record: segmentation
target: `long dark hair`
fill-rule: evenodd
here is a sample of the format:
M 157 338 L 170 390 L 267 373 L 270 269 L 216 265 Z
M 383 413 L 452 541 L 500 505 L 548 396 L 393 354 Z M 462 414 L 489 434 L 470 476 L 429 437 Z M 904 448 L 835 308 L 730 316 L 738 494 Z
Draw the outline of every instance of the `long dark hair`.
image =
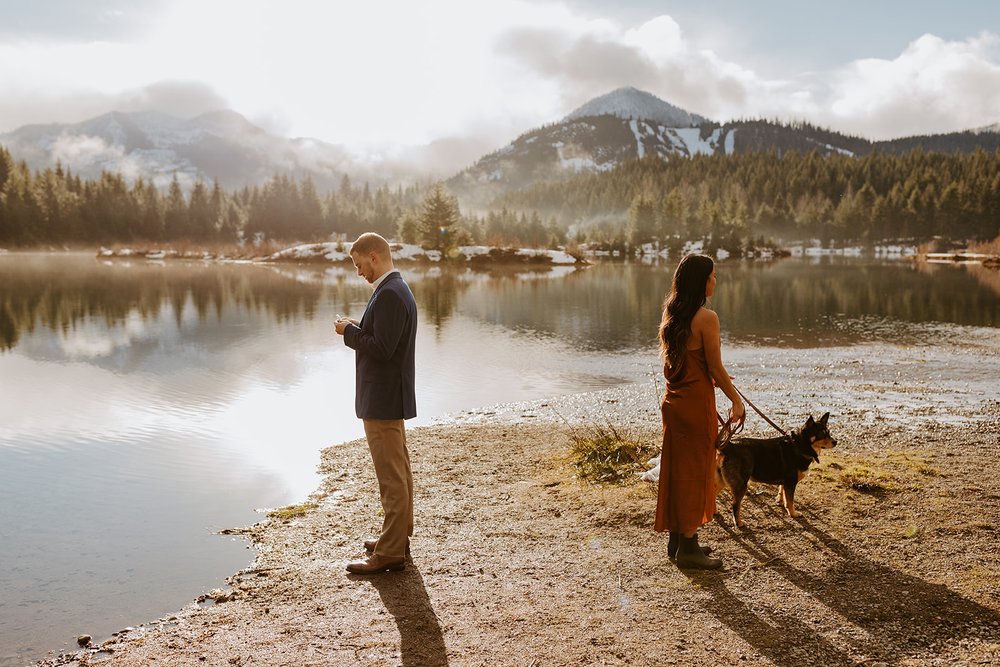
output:
M 674 272 L 671 290 L 665 301 L 659 332 L 660 351 L 670 367 L 677 368 L 683 356 L 691 330 L 691 324 L 694 316 L 706 302 L 706 289 L 707 283 L 714 269 L 714 262 L 710 257 L 700 254 L 689 254 L 682 259 Z

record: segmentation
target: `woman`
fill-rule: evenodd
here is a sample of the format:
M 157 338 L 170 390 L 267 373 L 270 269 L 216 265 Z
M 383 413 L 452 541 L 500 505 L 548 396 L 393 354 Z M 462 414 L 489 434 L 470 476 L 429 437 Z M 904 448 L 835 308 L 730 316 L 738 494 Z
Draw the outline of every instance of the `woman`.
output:
M 717 314 L 705 307 L 706 300 L 714 294 L 716 283 L 713 260 L 709 256 L 693 254 L 683 257 L 674 274 L 671 291 L 665 302 L 659 333 L 667 386 L 661 407 L 663 434 L 655 531 L 669 531 L 668 554 L 682 568 L 718 569 L 723 561 L 707 556 L 712 549 L 698 545 L 697 529 L 712 520 L 715 512 L 715 444 L 718 428 L 714 386 L 720 387 L 732 403 L 728 419 L 738 421 L 744 419 L 744 406 L 721 360 L 720 324 Z

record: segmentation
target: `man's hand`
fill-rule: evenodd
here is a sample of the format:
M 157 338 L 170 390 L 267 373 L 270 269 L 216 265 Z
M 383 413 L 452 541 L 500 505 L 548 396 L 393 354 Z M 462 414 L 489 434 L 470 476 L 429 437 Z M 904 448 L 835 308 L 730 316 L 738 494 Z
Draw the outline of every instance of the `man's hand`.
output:
M 340 316 L 336 319 L 334 324 L 336 333 L 339 335 L 343 335 L 347 325 L 353 322 L 348 318 Z

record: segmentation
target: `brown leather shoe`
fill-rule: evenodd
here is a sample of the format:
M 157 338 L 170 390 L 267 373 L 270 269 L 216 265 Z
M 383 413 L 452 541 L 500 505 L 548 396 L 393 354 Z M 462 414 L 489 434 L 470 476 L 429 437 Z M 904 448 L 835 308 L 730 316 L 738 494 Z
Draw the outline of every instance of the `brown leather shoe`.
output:
M 373 554 L 365 560 L 352 562 L 348 564 L 346 568 L 349 573 L 366 575 L 382 573 L 383 572 L 404 570 L 405 564 L 405 558 L 401 557 L 386 557 Z
M 378 542 L 378 538 L 364 541 L 364 547 L 366 551 L 370 553 L 374 552 Z M 408 540 L 405 549 L 405 554 L 410 555 L 410 546 Z

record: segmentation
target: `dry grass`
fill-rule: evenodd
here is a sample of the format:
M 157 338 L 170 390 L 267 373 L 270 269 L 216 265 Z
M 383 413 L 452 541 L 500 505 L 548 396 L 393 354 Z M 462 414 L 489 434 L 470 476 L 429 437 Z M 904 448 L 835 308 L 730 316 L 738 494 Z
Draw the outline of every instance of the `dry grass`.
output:
M 990 241 L 980 242 L 971 244 L 969 248 L 971 252 L 987 254 L 1000 255 L 1000 235 Z
M 934 453 L 928 451 L 896 450 L 889 450 L 881 454 L 864 456 L 850 455 L 826 454 L 823 463 L 816 468 L 816 475 L 819 479 L 840 487 L 866 493 L 885 493 L 919 489 L 925 486 L 928 478 L 941 476 L 941 471 L 931 463 L 936 459 Z
M 844 469 L 839 475 L 839 484 L 845 487 L 866 493 L 875 493 L 892 491 L 898 488 L 897 480 L 889 472 L 867 466 L 855 464 Z
M 311 510 L 316 508 L 318 504 L 311 502 L 291 505 L 275 509 L 268 512 L 268 517 L 284 520 L 288 520 L 294 518 L 303 516 Z
M 935 467 L 931 465 L 934 455 L 929 452 L 915 452 L 891 451 L 886 453 L 885 458 L 885 462 L 896 467 L 898 467 L 910 472 L 925 476 L 936 476 L 940 475 L 940 471 Z
M 619 484 L 634 478 L 636 474 L 645 470 L 645 462 L 658 451 L 648 437 L 609 423 L 591 426 L 584 430 L 576 429 L 569 432 L 573 464 L 581 478 L 595 482 L 607 484 Z

